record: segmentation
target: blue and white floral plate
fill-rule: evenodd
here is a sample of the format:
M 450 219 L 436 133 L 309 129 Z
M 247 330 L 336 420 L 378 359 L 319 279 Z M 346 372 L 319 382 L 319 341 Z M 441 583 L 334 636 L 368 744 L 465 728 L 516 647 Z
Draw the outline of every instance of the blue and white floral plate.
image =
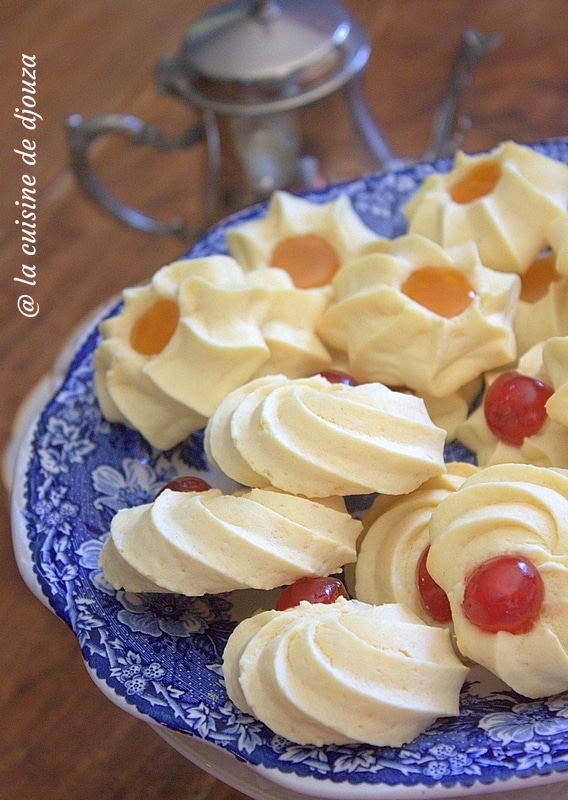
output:
M 34 593 L 71 627 L 78 640 L 87 669 L 101 690 L 123 709 L 153 725 L 167 741 L 200 766 L 254 798 L 273 800 L 315 797 L 349 800 L 463 796 L 508 791 L 547 784 L 547 797 L 568 775 L 568 694 L 529 702 L 481 671 L 473 671 L 462 692 L 460 717 L 442 719 L 404 748 L 360 746 L 300 747 L 275 735 L 259 722 L 238 711 L 227 698 L 220 667 L 224 645 L 237 619 L 273 601 L 269 594 L 244 592 L 195 599 L 171 595 L 142 595 L 112 590 L 97 567 L 97 558 L 114 513 L 120 508 L 150 501 L 157 489 L 178 473 L 208 472 L 200 433 L 167 453 L 153 450 L 137 433 L 103 419 L 94 393 L 92 356 L 99 339 L 96 319 L 91 319 L 57 367 L 51 384 L 42 384 L 22 415 L 12 453 L 17 451 L 13 497 L 14 548 L 22 575 Z M 429 172 L 449 169 L 448 161 L 366 178 L 307 196 L 317 202 L 329 201 L 345 191 L 365 223 L 382 235 L 397 236 L 406 230 L 401 207 Z M 265 213 L 264 204 L 239 213 L 214 228 L 189 251 L 192 257 L 226 252 L 224 234 L 228 227 Z M 568 139 L 534 145 L 549 156 L 568 163 Z M 116 313 L 117 304 L 101 314 Z M 207 476 L 215 484 L 219 475 Z

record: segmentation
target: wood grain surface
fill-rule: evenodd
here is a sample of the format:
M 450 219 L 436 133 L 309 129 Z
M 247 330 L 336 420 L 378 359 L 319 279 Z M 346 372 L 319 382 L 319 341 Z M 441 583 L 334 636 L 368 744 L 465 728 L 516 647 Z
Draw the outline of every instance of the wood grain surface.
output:
M 81 194 L 71 173 L 63 121 L 73 111 L 88 117 L 104 111 L 125 111 L 155 122 L 168 132 L 180 132 L 196 118 L 194 110 L 155 91 L 155 67 L 159 56 L 177 53 L 186 25 L 215 3 L 204 0 L 90 0 L 4 0 L 0 7 L 0 151 L 2 155 L 0 190 L 0 355 L 3 372 L 0 393 L 0 444 L 4 449 L 19 403 L 50 366 L 74 327 L 92 310 L 124 287 L 148 279 L 157 268 L 185 252 L 181 241 L 135 232 L 103 214 Z M 76 640 L 64 624 L 42 606 L 22 582 L 12 554 L 8 493 L 1 493 L 0 584 L 0 800 L 241 800 L 244 796 L 191 765 L 144 724 L 119 710 L 94 687 L 84 668 Z M 490 148 L 506 137 L 525 143 L 568 134 L 567 63 L 568 3 L 560 0 L 347 0 L 346 7 L 366 27 L 373 49 L 364 77 L 369 107 L 397 155 L 416 155 L 426 147 L 434 109 L 442 94 L 451 61 L 466 26 L 503 35 L 501 45 L 480 63 L 461 109 L 472 123 L 463 147 L 470 152 Z M 101 173 L 122 197 L 165 219 L 178 212 L 193 220 L 200 215 L 199 171 L 189 154 L 154 156 L 146 149 L 101 141 L 94 156 Z M 18 311 L 22 257 L 17 201 L 21 196 L 23 175 L 32 172 L 37 192 L 37 244 L 35 285 L 26 287 L 39 310 L 33 318 Z M 36 129 L 25 131 L 15 109 L 23 109 L 21 55 L 36 57 Z M 20 153 L 22 137 L 33 143 L 35 163 L 25 171 Z

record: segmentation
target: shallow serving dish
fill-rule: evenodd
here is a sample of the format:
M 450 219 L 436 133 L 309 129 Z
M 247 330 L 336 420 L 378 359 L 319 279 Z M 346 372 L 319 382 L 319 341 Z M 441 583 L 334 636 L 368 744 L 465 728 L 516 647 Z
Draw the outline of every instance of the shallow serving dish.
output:
M 19 421 L 7 459 L 9 470 L 14 470 L 13 523 L 14 548 L 20 571 L 33 593 L 69 625 L 77 637 L 87 669 L 100 689 L 122 709 L 145 720 L 186 757 L 230 785 L 258 800 L 297 800 L 306 796 L 340 800 L 436 798 L 512 792 L 511 797 L 524 797 L 526 790 L 560 798 L 567 789 L 559 784 L 568 778 L 568 694 L 527 702 L 482 670 L 474 669 L 462 691 L 460 718 L 442 719 L 404 748 L 377 748 L 365 745 L 315 748 L 297 746 L 273 734 L 259 722 L 239 712 L 227 699 L 220 668 L 224 644 L 237 619 L 272 601 L 271 593 L 243 592 L 194 599 L 170 595 L 139 595 L 110 589 L 97 566 L 97 557 L 116 509 L 149 501 L 158 489 L 175 474 L 207 470 L 200 433 L 166 453 L 153 450 L 137 433 L 103 420 L 93 390 L 92 356 L 98 341 L 97 319 L 118 309 L 116 302 L 93 317 L 57 364 L 53 374 L 32 394 Z M 381 235 L 398 236 L 406 230 L 401 208 L 429 172 L 449 169 L 449 161 L 373 176 L 306 196 L 321 203 L 346 192 L 363 221 Z M 228 227 L 265 213 L 264 204 L 238 213 L 214 228 L 189 251 L 192 257 L 226 252 L 224 234 Z M 534 145 L 539 151 L 568 164 L 568 139 Z M 208 474 L 208 481 L 226 488 L 221 476 Z M 467 452 L 452 449 L 447 458 L 467 458 Z

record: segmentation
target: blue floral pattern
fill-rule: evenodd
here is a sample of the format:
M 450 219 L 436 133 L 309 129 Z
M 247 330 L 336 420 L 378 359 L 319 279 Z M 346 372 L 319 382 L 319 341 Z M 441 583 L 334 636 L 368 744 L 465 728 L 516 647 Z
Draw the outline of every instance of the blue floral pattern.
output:
M 177 473 L 207 473 L 201 432 L 168 453 L 154 451 L 136 432 L 103 420 L 94 393 L 92 356 L 99 340 L 95 324 L 78 347 L 62 385 L 37 419 L 27 462 L 24 517 L 36 579 L 55 611 L 74 630 L 87 665 L 109 688 L 141 714 L 172 729 L 206 739 L 254 765 L 259 764 L 286 772 L 354 785 L 382 783 L 392 787 L 394 799 L 397 787 L 421 786 L 429 789 L 462 787 L 568 770 L 568 696 L 562 696 L 529 702 L 506 689 L 484 688 L 484 681 L 472 680 L 463 687 L 460 717 L 440 720 L 403 748 L 352 746 L 314 748 L 297 746 L 277 736 L 253 718 L 240 712 L 227 698 L 220 667 L 224 645 L 235 624 L 232 595 L 191 598 L 168 594 L 145 595 L 112 590 L 96 565 L 112 516 L 120 508 L 150 501 L 160 487 Z M 429 171 L 448 169 L 448 162 L 438 162 L 329 188 L 306 197 L 318 202 L 330 201 L 345 191 L 363 220 L 381 235 L 396 236 L 405 230 L 402 206 Z M 236 214 L 215 228 L 189 252 L 194 256 L 226 252 L 224 234 L 228 227 L 263 214 L 266 206 L 260 205 Z M 568 163 L 568 139 L 536 145 L 541 152 Z M 472 459 L 468 453 L 451 449 L 446 457 Z

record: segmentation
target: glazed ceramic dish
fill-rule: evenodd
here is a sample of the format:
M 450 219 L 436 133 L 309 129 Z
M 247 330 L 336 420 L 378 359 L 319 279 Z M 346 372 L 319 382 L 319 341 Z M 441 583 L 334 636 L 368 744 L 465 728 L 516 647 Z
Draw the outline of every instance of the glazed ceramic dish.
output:
M 462 691 L 460 717 L 440 720 L 404 748 L 378 748 L 365 745 L 315 748 L 298 746 L 277 736 L 256 720 L 238 711 L 226 696 L 221 670 L 222 650 L 236 620 L 273 601 L 271 593 L 245 592 L 192 598 L 166 594 L 142 595 L 112 590 L 102 577 L 96 561 L 114 513 L 120 508 L 148 502 L 165 482 L 179 473 L 206 474 L 207 480 L 226 489 L 222 476 L 208 472 L 201 432 L 167 453 L 154 450 L 135 432 L 102 418 L 93 387 L 93 353 L 99 340 L 97 325 L 99 317 L 89 321 L 51 380 L 36 392 L 20 422 L 13 499 L 14 548 L 23 577 L 38 597 L 70 626 L 76 636 L 88 671 L 102 691 L 124 710 L 147 721 L 188 758 L 251 797 L 272 800 L 314 797 L 345 800 L 431 798 L 512 792 L 532 786 L 552 797 L 568 772 L 568 694 L 529 702 L 480 669 L 473 669 Z M 401 208 L 427 174 L 449 169 L 448 161 L 366 178 L 309 195 L 308 199 L 325 203 L 346 192 L 363 221 L 379 234 L 394 237 L 406 231 Z M 239 213 L 217 226 L 191 249 L 191 257 L 226 252 L 224 234 L 229 227 L 264 214 L 264 204 Z M 541 152 L 568 164 L 568 139 L 534 146 Z M 454 446 L 445 457 L 472 460 L 469 453 Z M 117 313 L 115 302 L 101 316 Z

